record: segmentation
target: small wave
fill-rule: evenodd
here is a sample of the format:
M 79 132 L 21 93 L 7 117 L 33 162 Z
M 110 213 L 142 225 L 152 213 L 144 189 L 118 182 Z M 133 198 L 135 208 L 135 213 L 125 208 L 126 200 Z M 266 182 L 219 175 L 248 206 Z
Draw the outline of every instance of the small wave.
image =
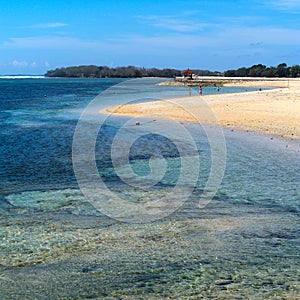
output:
M 4 76 L 0 76 L 0 79 L 41 79 L 46 77 L 40 75 L 38 76 L 39 75 L 34 76 L 30 75 L 6 75 Z

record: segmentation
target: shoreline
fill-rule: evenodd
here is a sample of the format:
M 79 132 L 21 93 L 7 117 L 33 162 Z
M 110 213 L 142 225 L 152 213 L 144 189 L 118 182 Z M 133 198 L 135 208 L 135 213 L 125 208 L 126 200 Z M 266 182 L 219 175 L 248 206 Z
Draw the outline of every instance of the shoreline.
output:
M 275 78 L 253 77 L 228 77 L 206 76 L 200 76 L 195 79 L 191 80 L 185 79 L 171 80 L 167 80 L 157 84 L 159 86 L 184 86 L 188 87 L 199 86 L 237 86 L 244 87 L 242 86 L 249 87 L 276 87 L 280 88 L 289 87 L 289 82 L 296 78 Z
M 148 102 L 109 107 L 100 111 L 100 113 L 144 118 L 154 117 L 158 119 L 174 119 L 183 123 L 191 123 L 200 122 L 203 124 L 219 124 L 224 128 L 255 132 L 260 134 L 280 136 L 286 138 L 300 140 L 300 79 L 296 79 L 258 80 L 252 80 L 246 79 L 233 82 L 228 82 L 225 86 L 258 87 L 270 87 L 270 82 L 275 89 L 239 93 L 196 96 L 191 96 Z

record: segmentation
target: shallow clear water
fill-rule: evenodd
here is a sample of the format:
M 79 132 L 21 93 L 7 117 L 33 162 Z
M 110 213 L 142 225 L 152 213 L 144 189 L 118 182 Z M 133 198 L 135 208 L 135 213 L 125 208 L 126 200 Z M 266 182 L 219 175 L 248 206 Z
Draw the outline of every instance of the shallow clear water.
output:
M 156 79 L 125 81 L 118 79 L 0 79 L 0 146 L 1 150 L 0 185 L 0 293 L 1 299 L 84 299 L 88 298 L 157 299 L 165 298 L 200 299 L 297 299 L 300 294 L 300 274 L 299 270 L 300 230 L 299 214 L 300 182 L 299 143 L 245 133 L 225 131 L 227 154 L 225 175 L 215 198 L 205 207 L 199 208 L 198 203 L 208 177 L 211 164 L 211 150 L 204 129 L 191 125 L 185 126 L 193 138 L 200 154 L 200 175 L 192 194 L 186 202 L 170 215 L 155 222 L 144 224 L 124 223 L 106 216 L 92 206 L 79 189 L 73 170 L 72 159 L 72 143 L 74 131 L 81 112 L 91 100 L 104 91 L 98 102 L 99 107 L 119 104 L 124 101 L 139 101 L 187 95 L 187 88 L 163 87 L 154 86 Z M 113 139 L 129 118 L 108 118 L 98 134 L 96 144 L 96 161 L 98 170 L 110 190 L 133 203 L 146 203 L 163 197 L 173 189 L 180 172 L 180 154 L 172 141 L 156 134 L 148 134 L 136 140 L 130 152 L 130 161 L 135 172 L 140 175 L 148 174 L 150 170 L 149 160 L 154 153 L 162 155 L 166 162 L 166 173 L 159 183 L 148 189 L 132 188 L 121 181 L 111 160 L 110 150 Z M 141 124 L 125 127 L 126 138 L 130 139 L 137 131 L 146 132 L 146 126 L 167 126 L 166 131 L 172 131 L 172 124 L 166 124 L 158 120 L 140 120 Z M 178 142 L 187 157 L 194 155 L 193 149 L 178 136 Z M 93 129 L 93 121 L 99 117 L 93 113 L 85 123 Z M 207 89 L 204 93 L 217 93 L 216 89 Z M 237 90 L 223 88 L 222 92 L 232 92 Z M 105 90 L 121 82 L 116 87 Z

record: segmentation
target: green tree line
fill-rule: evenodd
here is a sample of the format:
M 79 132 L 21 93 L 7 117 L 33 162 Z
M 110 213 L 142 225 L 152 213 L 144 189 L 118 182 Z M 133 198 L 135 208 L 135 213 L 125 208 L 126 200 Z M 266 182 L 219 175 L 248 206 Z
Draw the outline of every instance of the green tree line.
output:
M 140 68 L 132 66 L 112 68 L 105 66 L 98 66 L 90 65 L 88 66 L 77 66 L 62 68 L 56 68 L 58 69 L 48 71 L 44 76 L 51 77 L 66 77 L 81 78 L 79 77 L 88 78 L 127 78 L 150 77 L 160 77 L 171 78 L 177 76 L 181 76 L 182 72 L 181 70 L 172 69 L 168 68 L 163 69 L 151 68 Z M 216 75 L 223 75 L 219 72 L 211 72 L 207 70 L 192 70 L 195 74 L 203 76 Z
M 92 65 L 88 66 L 83 66 L 60 68 L 53 70 L 48 71 L 44 76 L 51 77 L 77 77 L 100 78 L 107 78 L 105 77 L 114 78 L 127 78 L 150 77 L 169 77 L 180 76 L 181 72 L 177 70 L 173 69 L 164 69 L 160 70 L 155 68 L 147 69 L 143 68 L 139 68 L 132 66 L 124 67 L 110 68 L 106 66 L 97 66 Z
M 58 68 L 54 70 L 49 70 L 44 76 L 51 77 L 95 78 L 127 78 L 150 77 L 161 77 L 170 78 L 182 75 L 182 70 L 173 69 L 167 68 L 163 69 L 151 68 L 140 68 L 132 66 L 111 68 L 104 66 L 87 65 L 89 66 L 77 66 Z M 244 67 L 234 70 L 229 70 L 222 72 L 196 69 L 192 70 L 194 74 L 201 76 L 215 76 L 238 77 L 300 77 L 300 65 L 295 65 L 288 67 L 286 63 L 282 63 L 275 67 L 267 67 L 261 64 L 254 65 L 248 68 Z
M 281 63 L 276 67 L 270 66 L 272 67 L 267 67 L 264 65 L 260 64 L 254 65 L 249 68 L 247 68 L 243 67 L 236 70 L 229 70 L 224 72 L 224 76 L 229 77 L 294 77 L 292 78 L 300 77 L 300 65 L 294 65 L 290 67 L 288 67 L 286 63 Z

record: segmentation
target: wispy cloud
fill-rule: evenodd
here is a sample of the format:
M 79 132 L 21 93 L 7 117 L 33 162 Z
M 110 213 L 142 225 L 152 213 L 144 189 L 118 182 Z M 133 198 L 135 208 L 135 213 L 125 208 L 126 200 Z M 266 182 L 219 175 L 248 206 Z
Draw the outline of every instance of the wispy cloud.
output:
M 10 65 L 16 68 L 25 68 L 30 67 L 34 68 L 38 67 L 38 65 L 35 61 L 31 62 L 25 61 L 26 60 L 20 61 L 19 61 L 15 59 L 16 60 L 14 60 L 7 65 Z
M 51 23 L 45 23 L 35 24 L 27 26 L 25 26 L 23 27 L 30 28 L 38 28 L 42 29 L 55 28 L 65 27 L 69 25 L 68 24 L 59 22 L 55 22 Z
M 143 55 L 147 53 L 152 54 L 163 54 L 168 53 L 174 55 L 180 51 L 193 52 L 201 51 L 208 48 L 210 52 L 212 48 L 223 49 L 230 49 L 247 48 L 251 47 L 252 51 L 258 48 L 276 46 L 298 46 L 300 43 L 300 29 L 290 29 L 278 27 L 269 27 L 233 26 L 221 29 L 211 32 L 202 32 L 204 34 L 182 32 L 164 33 L 152 35 L 126 35 L 106 40 L 85 40 L 73 37 L 49 36 L 18 37 L 10 38 L 0 45 L 0 48 L 11 49 L 59 50 L 70 50 L 74 52 L 82 51 L 90 53 L 103 53 L 116 54 L 133 53 L 140 54 L 140 48 L 143 44 Z
M 42 67 L 42 68 L 46 67 L 49 68 L 50 66 L 51 65 L 47 62 L 43 63 L 39 63 L 35 61 L 32 61 L 20 60 L 15 59 L 11 61 L 3 64 L 0 64 L 2 66 L 9 66 L 14 68 L 15 69 L 32 69 L 30 70 L 35 69 Z
M 223 31 L 216 31 L 212 33 L 200 35 L 196 33 L 189 34 L 179 33 L 149 37 L 143 36 L 128 36 L 122 39 L 116 40 L 114 44 L 125 45 L 146 45 L 145 49 L 156 47 L 162 51 L 165 49 L 172 52 L 182 49 L 193 50 L 207 49 L 216 47 L 221 50 L 224 47 L 230 48 L 255 46 L 275 46 L 273 45 L 298 46 L 300 43 L 300 30 L 282 28 L 278 27 L 256 27 L 244 26 L 240 27 L 236 26 L 236 27 L 223 28 Z
M 246 44 L 246 43 L 258 46 L 263 44 L 265 46 L 277 45 L 278 46 L 298 46 L 300 42 L 300 29 L 292 29 L 277 27 L 258 27 L 254 28 L 245 26 L 243 27 L 239 27 L 227 29 L 223 34 L 225 36 L 236 44 L 242 43 Z M 259 40 L 257 44 L 258 38 Z
M 261 42 L 253 42 L 248 45 L 252 46 L 261 46 L 265 43 Z
M 28 48 L 41 49 L 76 49 L 87 48 L 98 47 L 104 44 L 100 42 L 94 42 L 86 41 L 76 38 L 69 37 L 49 36 L 36 36 L 34 37 L 11 38 L 3 43 L 1 47 L 8 48 L 15 48 L 13 49 L 19 48 L 24 49 Z
M 271 7 L 275 9 L 284 11 L 288 11 L 292 13 L 300 13 L 300 1 L 298 0 L 268 0 L 270 1 L 266 1 L 266 4 L 271 6 Z
M 196 22 L 197 21 L 187 20 L 181 20 L 183 19 L 167 16 L 140 16 L 138 17 L 137 17 L 142 23 L 147 25 L 159 28 L 167 29 L 172 31 L 185 33 L 188 32 L 193 32 L 202 29 L 208 25 L 208 24 Z
M 11 63 L 12 66 L 17 67 L 26 67 L 28 66 L 28 62 L 27 61 L 23 61 L 13 60 Z

